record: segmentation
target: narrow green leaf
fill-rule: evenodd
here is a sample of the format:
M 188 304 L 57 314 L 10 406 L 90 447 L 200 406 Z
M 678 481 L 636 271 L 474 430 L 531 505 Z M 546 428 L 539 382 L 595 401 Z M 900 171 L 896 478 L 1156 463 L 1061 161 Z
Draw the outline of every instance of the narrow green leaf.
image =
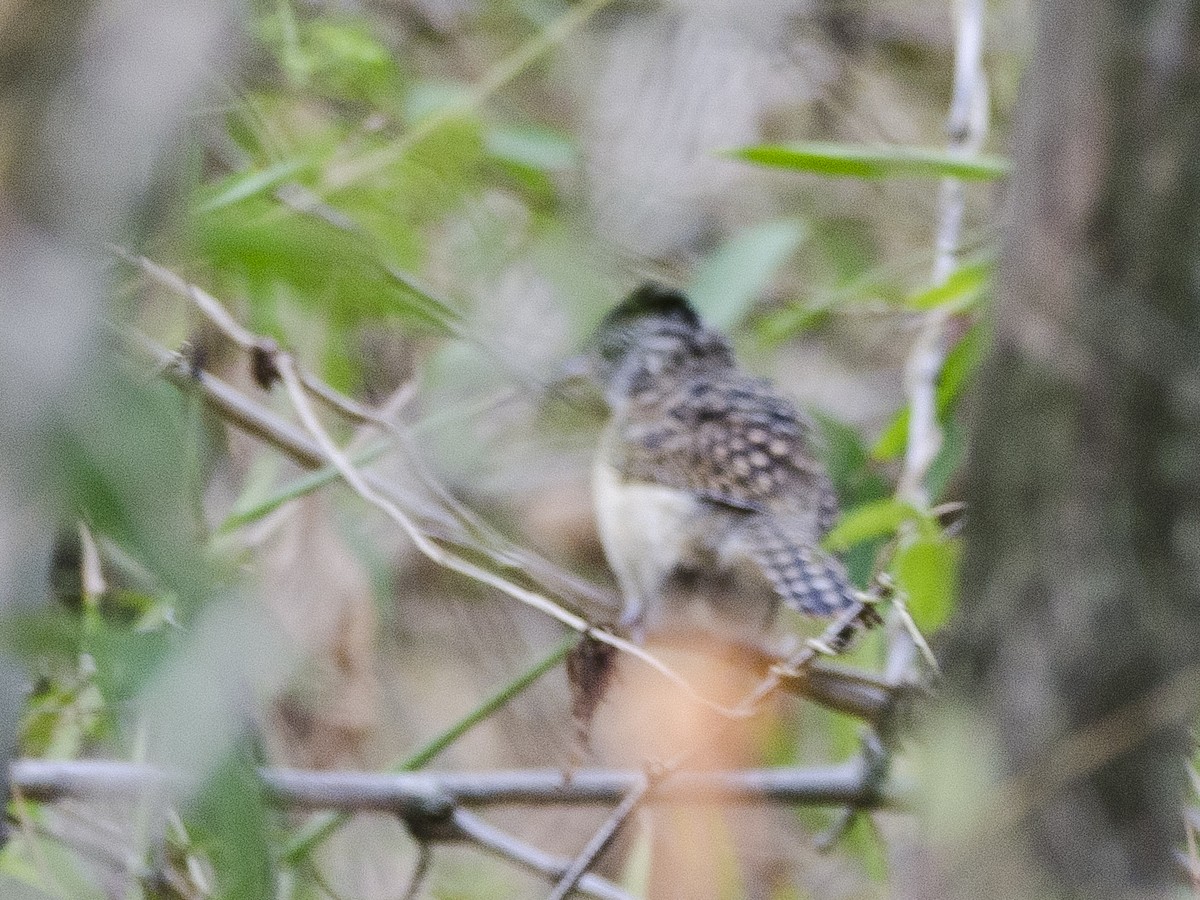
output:
M 803 223 L 795 220 L 783 220 L 762 225 L 742 232 L 716 250 L 700 265 L 688 290 L 689 296 L 704 319 L 722 330 L 729 330 L 742 319 L 782 265 L 790 258 L 804 238 L 807 230 Z
M 983 358 L 988 342 L 988 336 L 984 324 L 976 324 L 970 328 L 948 353 L 938 381 L 936 403 L 940 415 L 948 412 L 961 395 L 972 374 L 976 371 Z
M 897 413 L 883 430 L 872 449 L 871 454 L 873 458 L 883 461 L 895 459 L 903 455 L 907 442 L 907 435 L 910 417 L 910 407 L 906 404 Z
M 909 610 L 919 628 L 927 633 L 939 628 L 952 613 L 956 595 L 958 568 L 961 551 L 961 541 L 940 539 L 935 537 L 924 537 L 899 550 L 893 561 L 893 573 L 899 587 L 907 594 Z
M 942 500 L 951 481 L 962 466 L 967 449 L 967 428 L 953 418 L 948 418 L 943 425 L 943 442 L 938 454 L 930 466 L 926 476 L 926 485 L 931 499 L 936 503 Z
M 238 173 L 226 177 L 205 189 L 205 193 L 212 192 L 212 196 L 200 203 L 196 208 L 199 213 L 208 213 L 272 189 L 295 175 L 305 167 L 308 161 L 301 159 L 283 161 L 264 169 Z
M 849 145 L 815 142 L 781 145 L 760 145 L 740 148 L 730 152 L 731 156 L 764 166 L 825 176 L 876 179 L 890 177 L 952 177 L 967 180 L 990 180 L 1006 175 L 1009 163 L 1003 158 L 989 155 L 965 157 L 942 150 L 914 147 Z
M 334 465 L 327 465 L 299 477 L 268 496 L 244 508 L 234 510 L 216 529 L 216 535 L 222 535 L 259 520 L 287 503 L 300 498 L 340 478 L 341 472 Z M 395 447 L 395 442 L 383 440 L 351 456 L 351 461 L 358 467 L 371 464 Z
M 922 521 L 923 515 L 911 504 L 892 498 L 865 504 L 847 511 L 822 542 L 827 548 L 837 551 L 844 550 L 856 544 L 879 537 L 891 536 L 907 521 Z
M 962 311 L 973 305 L 983 292 L 992 270 L 992 264 L 988 262 L 975 262 L 965 264 L 959 267 L 941 284 L 928 289 L 906 299 L 905 306 L 910 309 L 920 311 L 938 308 L 949 308 L 954 311 Z

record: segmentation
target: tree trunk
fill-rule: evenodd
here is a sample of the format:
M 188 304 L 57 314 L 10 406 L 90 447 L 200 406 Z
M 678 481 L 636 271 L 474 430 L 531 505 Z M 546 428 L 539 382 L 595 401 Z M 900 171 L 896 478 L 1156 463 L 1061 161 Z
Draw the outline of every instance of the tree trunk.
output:
M 946 643 L 947 702 L 927 733 L 931 754 L 977 773 L 953 799 L 959 815 L 943 840 L 946 896 L 1154 897 L 1177 889 L 1182 872 L 1172 853 L 1184 844 L 1185 757 L 1200 690 L 1200 332 L 1200 3 L 1181 0 L 1048 0 L 1042 5 L 1037 46 L 1018 115 L 992 356 L 981 380 L 968 478 L 970 517 L 960 616 Z M 947 823 L 945 803 L 933 821 Z

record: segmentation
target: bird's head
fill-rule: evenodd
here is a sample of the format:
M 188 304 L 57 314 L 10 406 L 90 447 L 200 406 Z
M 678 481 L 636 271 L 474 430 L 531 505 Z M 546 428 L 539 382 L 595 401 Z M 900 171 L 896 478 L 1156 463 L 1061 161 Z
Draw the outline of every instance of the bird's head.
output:
M 732 351 L 723 335 L 705 327 L 698 314 L 683 294 L 660 284 L 647 281 L 606 315 L 597 328 L 590 349 L 579 362 L 582 371 L 602 388 L 610 408 L 619 408 L 632 396 L 654 389 L 658 379 L 680 373 L 695 365 L 733 365 Z

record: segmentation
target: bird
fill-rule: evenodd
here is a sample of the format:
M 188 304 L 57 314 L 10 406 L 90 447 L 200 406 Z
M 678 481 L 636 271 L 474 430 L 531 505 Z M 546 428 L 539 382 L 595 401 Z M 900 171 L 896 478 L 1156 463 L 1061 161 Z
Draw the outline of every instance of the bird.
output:
M 652 632 L 697 621 L 751 637 L 770 627 L 781 604 L 818 619 L 833 617 L 855 605 L 857 594 L 841 561 L 819 545 L 838 515 L 838 501 L 829 475 L 813 453 L 813 424 L 768 381 L 748 374 L 738 365 L 727 337 L 706 325 L 683 293 L 650 281 L 638 287 L 601 320 L 581 364 L 590 380 L 603 392 L 609 418 L 598 443 L 592 474 L 594 512 L 605 555 L 625 599 L 620 624 L 640 641 Z

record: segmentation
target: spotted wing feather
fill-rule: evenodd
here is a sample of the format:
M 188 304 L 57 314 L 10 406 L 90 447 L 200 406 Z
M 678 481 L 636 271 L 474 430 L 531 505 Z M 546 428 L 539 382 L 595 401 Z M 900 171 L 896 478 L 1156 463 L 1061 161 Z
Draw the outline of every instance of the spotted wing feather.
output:
M 632 408 L 622 429 L 624 458 L 619 465 L 627 476 L 688 489 L 714 501 L 747 510 L 794 507 L 818 511 L 836 505 L 828 478 L 813 457 L 808 439 L 809 425 L 790 402 L 777 394 L 766 381 L 730 374 L 718 379 L 696 377 L 667 396 L 648 398 Z

